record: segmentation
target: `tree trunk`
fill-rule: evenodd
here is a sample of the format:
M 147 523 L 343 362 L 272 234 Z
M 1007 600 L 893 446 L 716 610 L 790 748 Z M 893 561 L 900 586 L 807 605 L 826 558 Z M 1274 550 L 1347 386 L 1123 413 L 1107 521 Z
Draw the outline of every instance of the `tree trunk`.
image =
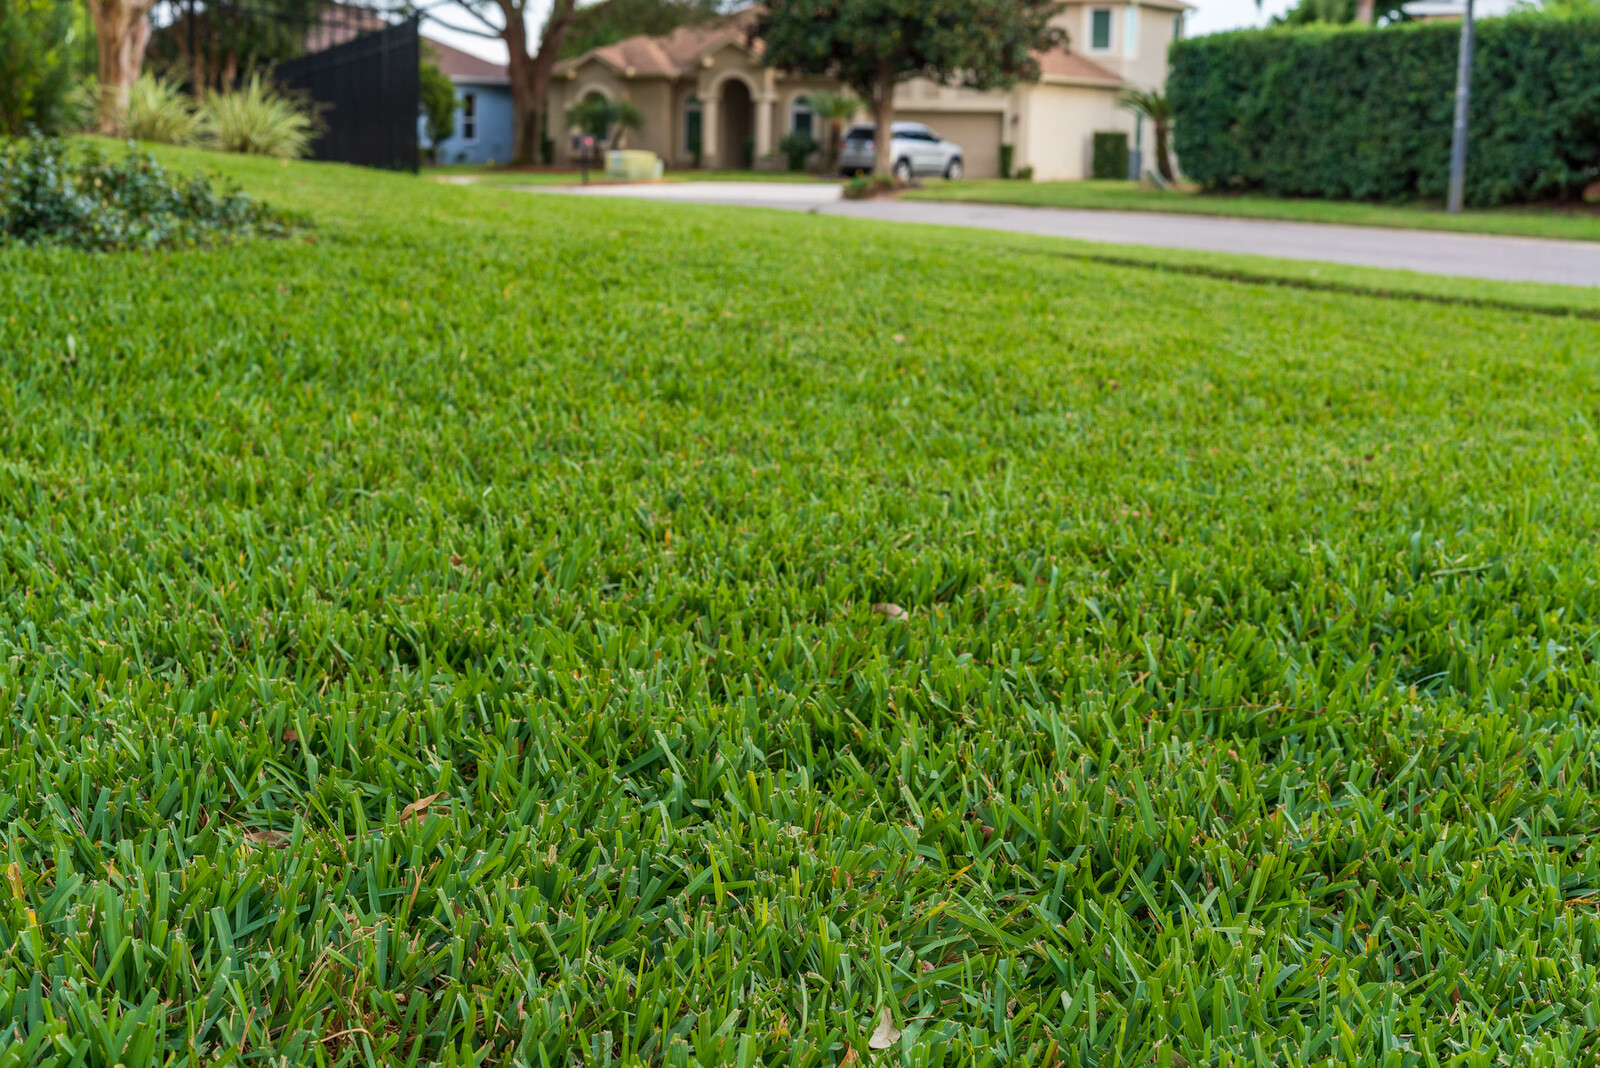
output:
M 1375 0 L 1358 0 L 1355 21 L 1360 24 L 1371 25 L 1375 22 Z
M 537 54 L 530 56 L 524 18 L 525 0 L 498 0 L 505 26 L 501 34 L 509 53 L 508 71 L 513 101 L 514 140 L 511 164 L 530 165 L 538 162 L 545 113 L 552 73 L 573 15 L 576 0 L 557 0 L 545 25 Z
M 892 175 L 894 162 L 892 156 L 893 94 L 895 82 L 893 72 L 886 68 L 881 72 L 874 96 L 874 113 L 876 125 L 875 140 L 876 155 L 874 173 L 881 176 Z
M 116 135 L 121 132 L 131 86 L 138 78 L 150 34 L 149 14 L 154 0 L 87 0 L 96 35 L 100 92 L 95 129 L 98 133 Z
M 1162 178 L 1170 184 L 1176 181 L 1176 175 L 1169 154 L 1169 132 L 1165 122 L 1155 122 L 1155 134 L 1157 166 Z

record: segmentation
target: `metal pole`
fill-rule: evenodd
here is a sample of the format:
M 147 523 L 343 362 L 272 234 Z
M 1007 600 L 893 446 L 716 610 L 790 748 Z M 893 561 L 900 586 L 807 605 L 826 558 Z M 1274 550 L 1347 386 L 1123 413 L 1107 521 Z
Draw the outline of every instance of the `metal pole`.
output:
M 1465 175 L 1468 141 L 1468 129 L 1474 45 L 1474 15 L 1473 0 L 1467 0 L 1460 41 L 1456 103 L 1447 206 L 1448 213 L 1459 214 L 1463 209 Z

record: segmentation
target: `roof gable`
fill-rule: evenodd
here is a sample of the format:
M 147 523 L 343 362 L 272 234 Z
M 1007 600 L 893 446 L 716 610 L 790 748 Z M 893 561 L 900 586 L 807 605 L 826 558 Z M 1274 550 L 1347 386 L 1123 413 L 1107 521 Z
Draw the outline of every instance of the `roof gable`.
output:
M 433 53 L 437 68 L 453 82 L 485 85 L 510 84 L 506 68 L 430 38 L 424 38 L 424 49 Z
M 590 61 L 598 61 L 628 77 L 679 77 L 691 73 L 705 57 L 730 46 L 752 56 L 757 54 L 748 41 L 749 30 L 759 12 L 755 9 L 747 9 L 736 14 L 679 27 L 667 35 L 656 37 L 641 35 L 596 48 L 557 65 L 557 72 L 567 74 L 574 72 Z

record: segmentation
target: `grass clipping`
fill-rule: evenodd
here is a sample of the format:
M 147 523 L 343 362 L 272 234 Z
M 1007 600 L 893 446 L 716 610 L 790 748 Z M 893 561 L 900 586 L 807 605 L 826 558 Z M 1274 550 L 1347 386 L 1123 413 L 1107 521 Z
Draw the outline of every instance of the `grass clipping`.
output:
M 59 245 L 89 251 L 207 246 L 246 236 L 285 236 L 305 223 L 276 211 L 232 185 L 217 183 L 198 173 L 187 178 L 172 174 L 147 153 L 131 152 L 115 161 L 95 146 L 73 153 L 64 142 L 48 139 L 24 139 L 0 146 L 0 245 Z

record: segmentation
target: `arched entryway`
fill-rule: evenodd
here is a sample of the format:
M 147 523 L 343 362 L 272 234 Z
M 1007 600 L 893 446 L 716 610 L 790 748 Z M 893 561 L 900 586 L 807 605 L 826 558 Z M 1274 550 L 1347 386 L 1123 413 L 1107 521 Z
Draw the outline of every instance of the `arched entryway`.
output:
M 725 168 L 744 168 L 751 165 L 754 131 L 754 110 L 752 96 L 748 87 L 739 78 L 729 78 L 723 85 L 720 95 L 721 124 L 718 165 Z

